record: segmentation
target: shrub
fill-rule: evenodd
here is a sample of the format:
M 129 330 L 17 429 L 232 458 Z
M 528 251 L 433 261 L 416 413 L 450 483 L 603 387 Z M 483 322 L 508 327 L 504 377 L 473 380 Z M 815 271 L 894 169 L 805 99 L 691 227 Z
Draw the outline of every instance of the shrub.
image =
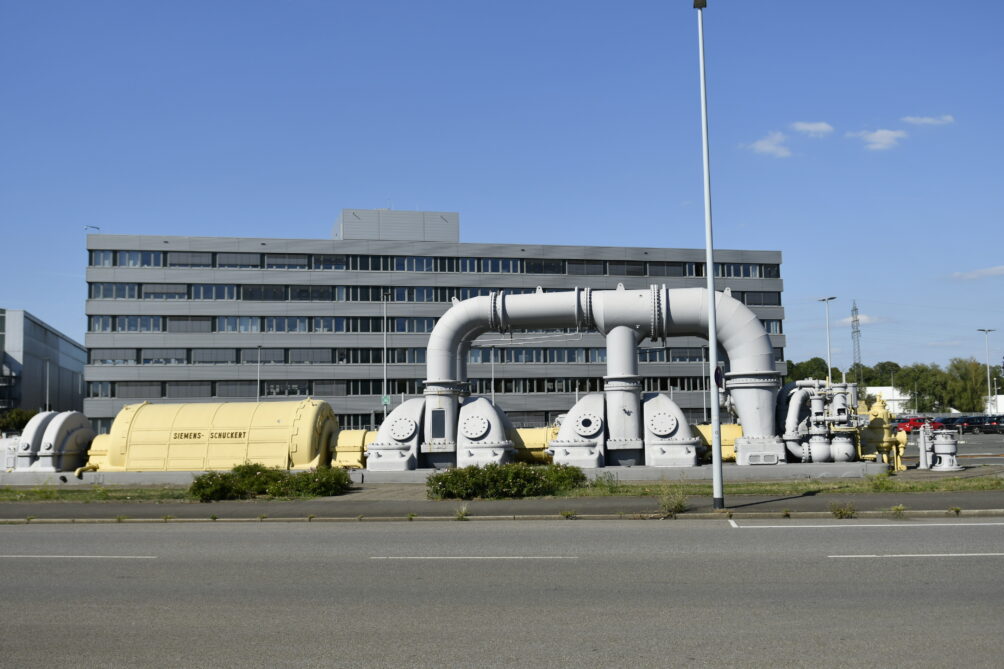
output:
M 676 518 L 677 515 L 686 511 L 689 507 L 685 492 L 681 489 L 676 489 L 664 486 L 659 497 L 660 511 L 664 518 Z
M 210 472 L 196 477 L 189 489 L 189 494 L 203 502 L 248 499 L 260 496 L 285 497 L 331 496 L 343 494 L 352 485 L 348 473 L 342 468 L 323 468 L 295 473 L 265 466 L 257 463 L 245 463 L 235 467 L 229 472 Z
M 33 416 L 38 412 L 36 411 L 30 411 L 20 408 L 13 408 L 0 415 L 0 432 L 15 432 L 20 433 Z
M 851 519 L 856 517 L 856 510 L 854 506 L 848 503 L 841 505 L 832 502 L 829 506 L 829 510 L 835 518 L 842 519 Z
M 450 470 L 430 476 L 427 480 L 427 493 L 431 499 L 498 499 L 550 495 L 585 485 L 586 479 L 580 468 L 561 465 L 532 466 L 525 463 L 492 464 L 481 467 L 473 466 Z
M 298 497 L 331 496 L 344 494 L 351 487 L 351 481 L 348 472 L 341 468 L 322 467 L 315 470 L 310 470 L 286 475 L 285 477 L 270 484 L 267 489 L 267 494 L 273 497 Z

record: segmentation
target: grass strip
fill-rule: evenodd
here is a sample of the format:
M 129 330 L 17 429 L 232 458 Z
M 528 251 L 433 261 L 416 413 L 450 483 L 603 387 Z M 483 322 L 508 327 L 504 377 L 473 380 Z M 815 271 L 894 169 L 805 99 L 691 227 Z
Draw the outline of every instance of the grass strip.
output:
M 123 487 L 94 485 L 90 486 L 58 487 L 54 486 L 38 486 L 30 488 L 14 487 L 0 487 L 0 502 L 30 502 L 45 501 L 68 502 L 92 502 L 115 501 L 148 502 L 192 500 L 187 494 L 188 486 Z
M 724 483 L 724 493 L 736 495 L 772 495 L 777 496 L 815 494 L 881 493 L 982 491 L 1004 489 L 1004 478 L 994 475 L 974 477 L 952 477 L 940 479 L 924 480 L 899 479 L 893 476 L 880 475 L 859 479 L 811 479 L 790 481 Z M 582 488 L 569 491 L 567 497 L 643 496 L 660 497 L 667 494 L 667 489 L 687 495 L 700 496 L 709 496 L 713 493 L 711 481 L 651 482 L 621 483 L 609 478 L 601 478 Z

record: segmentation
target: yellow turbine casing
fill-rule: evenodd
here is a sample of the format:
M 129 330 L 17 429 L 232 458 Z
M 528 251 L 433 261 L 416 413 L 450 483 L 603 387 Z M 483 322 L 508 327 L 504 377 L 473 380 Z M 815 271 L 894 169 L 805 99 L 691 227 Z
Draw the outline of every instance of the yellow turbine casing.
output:
M 555 426 L 539 428 L 517 428 L 513 437 L 513 443 L 516 450 L 515 460 L 532 464 L 547 464 L 552 462 L 552 457 L 545 452 L 549 443 L 557 438 L 559 428 Z
M 361 469 L 365 467 L 365 457 L 366 447 L 376 439 L 378 432 L 370 430 L 341 430 L 338 435 L 332 462 L 332 466 L 336 467 Z
M 721 424 L 721 435 L 722 457 L 722 461 L 735 461 L 735 441 L 739 438 L 743 436 L 742 426 L 738 424 Z M 712 426 L 709 424 L 699 424 L 691 427 L 701 439 L 701 443 L 710 450 L 712 439 Z
M 124 406 L 114 420 L 109 434 L 96 437 L 90 449 L 88 467 L 95 466 L 102 471 L 188 471 L 225 470 L 248 461 L 285 469 L 306 469 L 329 464 L 332 444 L 338 430 L 337 419 L 327 402 L 307 399 L 297 402 L 257 402 L 162 404 L 141 403 Z

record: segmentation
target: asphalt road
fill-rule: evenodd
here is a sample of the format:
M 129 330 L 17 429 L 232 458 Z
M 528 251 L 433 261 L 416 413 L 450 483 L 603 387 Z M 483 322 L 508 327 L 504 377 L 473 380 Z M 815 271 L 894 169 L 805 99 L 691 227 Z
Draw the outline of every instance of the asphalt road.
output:
M 39 525 L 0 526 L 0 665 L 7 667 L 100 666 L 226 667 L 321 666 L 354 667 L 570 667 L 761 666 L 765 667 L 1000 666 L 1004 643 L 1004 520 L 929 521 L 661 521 L 626 523 L 596 521 L 309 524 L 304 523 Z

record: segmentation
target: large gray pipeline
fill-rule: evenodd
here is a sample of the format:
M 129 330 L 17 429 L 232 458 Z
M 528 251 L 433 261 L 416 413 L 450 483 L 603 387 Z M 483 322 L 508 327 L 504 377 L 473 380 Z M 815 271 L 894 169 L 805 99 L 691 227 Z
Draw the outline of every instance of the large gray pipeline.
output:
M 617 327 L 631 328 L 639 339 L 686 335 L 706 337 L 708 292 L 702 288 L 670 289 L 653 285 L 647 290 L 614 290 L 596 291 L 586 288 L 563 292 L 510 295 L 498 293 L 472 298 L 456 304 L 439 320 L 430 337 L 427 350 L 425 442 L 432 447 L 454 445 L 458 395 L 466 379 L 465 366 L 459 359 L 471 341 L 487 331 L 507 332 L 514 328 L 573 328 L 599 331 L 606 336 Z M 747 438 L 772 438 L 774 434 L 774 406 L 778 383 L 770 340 L 755 314 L 740 302 L 722 293 L 716 293 L 719 342 L 728 354 L 731 365 L 727 385 L 735 398 L 736 410 Z

